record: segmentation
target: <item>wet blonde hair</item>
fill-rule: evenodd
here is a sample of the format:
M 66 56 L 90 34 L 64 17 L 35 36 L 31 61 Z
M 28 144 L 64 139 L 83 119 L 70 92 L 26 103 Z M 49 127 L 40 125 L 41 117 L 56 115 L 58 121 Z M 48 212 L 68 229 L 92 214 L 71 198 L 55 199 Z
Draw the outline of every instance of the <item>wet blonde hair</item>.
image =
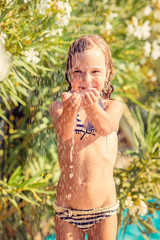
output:
M 115 70 L 111 55 L 111 53 L 108 45 L 104 39 L 101 36 L 97 35 L 85 35 L 75 40 L 71 45 L 69 49 L 68 54 L 66 68 L 65 77 L 69 85 L 68 90 L 69 91 L 72 89 L 70 81 L 68 75 L 69 71 L 72 67 L 72 57 L 75 53 L 80 52 L 82 52 L 88 49 L 90 49 L 96 45 L 97 46 L 101 49 L 105 56 L 106 66 L 108 69 L 108 77 L 103 89 L 101 93 L 102 97 L 106 99 L 110 99 L 111 94 L 114 90 L 114 88 L 111 83 L 112 78 L 113 80 L 114 74 L 114 70 Z

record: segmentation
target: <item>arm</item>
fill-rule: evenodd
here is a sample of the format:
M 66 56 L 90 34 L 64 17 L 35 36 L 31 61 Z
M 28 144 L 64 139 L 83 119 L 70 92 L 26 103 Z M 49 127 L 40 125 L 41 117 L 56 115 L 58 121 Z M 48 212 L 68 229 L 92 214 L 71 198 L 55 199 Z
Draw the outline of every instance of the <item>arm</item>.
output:
M 109 134 L 115 130 L 118 131 L 119 126 L 119 122 L 121 117 L 123 113 L 123 105 L 121 102 L 114 100 L 109 100 L 104 110 L 99 106 L 97 99 L 93 92 L 88 92 L 84 93 L 84 98 L 83 100 L 84 104 L 84 108 L 89 118 L 96 130 L 100 135 L 105 136 L 108 134 Z
M 105 112 L 98 104 L 98 103 L 91 104 L 90 107 L 86 108 L 85 109 L 86 112 L 89 117 L 89 118 L 96 130 L 100 135 L 105 136 L 111 133 L 116 130 L 117 132 L 119 128 L 119 122 L 121 117 L 123 113 L 123 105 L 122 103 L 115 100 L 111 100 L 108 104 L 105 110 Z
M 73 134 L 73 132 L 74 118 L 78 111 L 81 105 L 81 99 L 80 95 L 77 94 L 65 93 L 63 94 L 62 95 L 62 102 L 56 101 L 51 104 L 50 109 L 50 113 L 53 123 L 54 128 L 57 135 L 65 140 L 67 140 L 71 138 Z

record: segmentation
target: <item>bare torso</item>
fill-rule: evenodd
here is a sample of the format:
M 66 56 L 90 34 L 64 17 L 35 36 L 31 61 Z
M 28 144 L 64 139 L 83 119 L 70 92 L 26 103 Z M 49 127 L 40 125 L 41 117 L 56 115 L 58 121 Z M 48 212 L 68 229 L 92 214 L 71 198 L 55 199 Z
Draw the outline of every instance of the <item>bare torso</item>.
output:
M 74 141 L 72 137 L 72 139 L 65 141 L 59 138 L 57 140 L 59 162 L 61 170 L 61 174 L 60 179 L 58 184 L 57 193 L 56 203 L 61 206 L 76 209 L 90 209 L 115 204 L 116 200 L 116 193 L 115 186 L 113 178 L 113 170 L 116 158 L 117 152 L 117 134 L 115 131 L 110 134 L 104 137 L 96 133 L 96 136 L 89 135 L 80 141 L 81 134 L 74 134 Z

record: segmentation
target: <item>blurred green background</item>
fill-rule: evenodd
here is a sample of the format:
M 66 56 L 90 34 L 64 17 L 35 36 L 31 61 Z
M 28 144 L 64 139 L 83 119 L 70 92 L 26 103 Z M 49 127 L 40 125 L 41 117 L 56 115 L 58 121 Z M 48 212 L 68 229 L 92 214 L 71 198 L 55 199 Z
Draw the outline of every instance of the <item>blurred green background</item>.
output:
M 116 70 L 114 79 L 112 83 L 115 89 L 111 97 L 125 103 L 125 112 L 120 124 L 119 139 L 119 151 L 114 175 L 117 189 L 117 195 L 120 200 L 119 229 L 121 225 L 123 210 L 129 208 L 128 213 L 125 218 L 124 232 L 128 224 L 136 223 L 145 237 L 145 232 L 140 228 L 139 221 L 145 228 L 146 233 L 156 232 L 147 213 L 154 214 L 155 210 L 160 210 L 160 190 L 159 186 L 160 158 L 160 133 L 159 129 L 160 103 L 159 79 L 160 73 L 159 67 L 160 61 L 160 0 L 149 1 L 143 0 L 104 0 L 100 1 L 88 0 L 53 1 L 49 0 L 0 0 L 0 7 L 0 214 L 0 236 L 2 240 L 15 239 L 43 239 L 48 235 L 54 233 L 55 227 L 54 219 L 55 215 L 52 205 L 56 195 L 56 188 L 60 173 L 57 159 L 56 138 L 49 113 L 49 105 L 56 99 L 61 99 L 61 94 L 68 87 L 64 77 L 65 67 L 68 49 L 73 40 L 85 34 L 100 34 L 110 46 Z M 150 202 L 150 198 L 156 201 Z

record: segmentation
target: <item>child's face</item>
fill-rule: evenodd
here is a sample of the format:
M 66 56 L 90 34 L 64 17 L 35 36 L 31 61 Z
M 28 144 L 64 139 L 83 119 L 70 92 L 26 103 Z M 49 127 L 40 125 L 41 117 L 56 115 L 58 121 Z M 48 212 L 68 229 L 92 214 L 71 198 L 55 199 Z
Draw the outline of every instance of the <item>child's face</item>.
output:
M 93 47 L 82 52 L 75 53 L 72 58 L 72 68 L 69 73 L 70 80 L 72 88 L 76 93 L 80 93 L 82 92 L 87 88 L 96 88 L 100 93 L 102 89 L 103 89 L 106 78 L 107 72 L 105 60 L 105 56 L 101 49 L 96 46 Z

